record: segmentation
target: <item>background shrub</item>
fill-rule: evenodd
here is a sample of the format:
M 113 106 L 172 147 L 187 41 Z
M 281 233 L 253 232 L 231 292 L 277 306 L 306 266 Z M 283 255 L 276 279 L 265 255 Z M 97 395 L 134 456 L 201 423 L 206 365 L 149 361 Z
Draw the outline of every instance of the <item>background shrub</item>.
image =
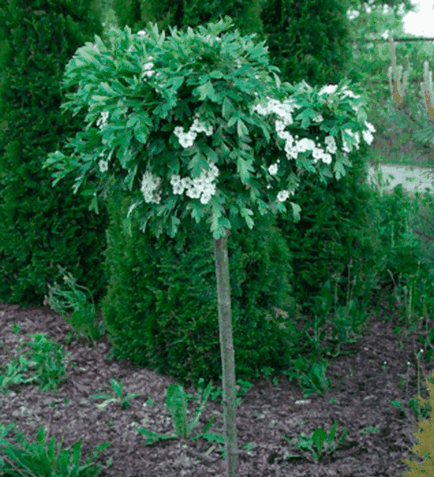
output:
M 158 239 L 139 230 L 139 224 L 134 217 L 133 237 L 129 237 L 123 230 L 122 223 L 129 206 L 128 198 L 122 197 L 122 208 L 110 201 L 111 223 L 107 236 L 108 246 L 106 253 L 107 273 L 110 278 L 108 292 L 102 303 L 102 313 L 117 356 L 166 372 L 180 379 L 189 378 L 217 379 L 221 372 L 214 247 L 211 234 L 207 228 L 191 219 L 188 229 L 175 237 L 162 236 Z M 258 216 L 255 220 L 257 226 L 248 233 L 232 233 L 228 240 L 234 343 L 237 353 L 237 374 L 250 373 L 262 366 L 278 364 L 288 343 L 274 316 L 267 319 L 274 307 L 287 309 L 294 305 L 291 293 L 291 258 L 285 241 L 270 219 Z
M 51 170 L 42 170 L 41 164 L 49 152 L 62 148 L 67 139 L 82 129 L 86 111 L 82 111 L 74 118 L 60 114 L 60 106 L 64 99 L 61 94 L 61 84 L 65 66 L 77 49 L 93 39 L 94 33 L 102 34 L 102 25 L 94 5 L 87 0 L 38 0 L 31 2 L 19 0 L 2 4 L 0 13 L 0 136 L 0 300 L 25 306 L 32 304 L 42 306 L 44 297 L 49 292 L 47 282 L 51 284 L 60 277 L 56 265 L 60 264 L 80 282 L 88 286 L 97 299 L 103 295 L 106 283 L 102 268 L 102 253 L 105 247 L 106 211 L 102 210 L 99 216 L 88 210 L 90 199 L 72 193 L 74 178 L 65 179 L 52 188 Z
M 347 170 L 345 176 L 338 181 L 334 180 L 326 184 L 321 183 L 317 176 L 305 175 L 297 196 L 297 202 L 301 208 L 301 220 L 294 224 L 291 215 L 277 215 L 276 223 L 287 243 L 292 256 L 291 264 L 295 278 L 294 285 L 294 295 L 302 310 L 309 314 L 315 297 L 322 294 L 322 288 L 332 276 L 342 275 L 342 281 L 338 291 L 339 305 L 346 304 L 345 290 L 348 284 L 348 271 L 352 259 L 354 267 L 358 262 L 359 257 L 372 255 L 375 248 L 370 236 L 368 241 L 365 236 L 369 233 L 369 205 L 371 198 L 371 193 L 366 183 L 367 172 L 366 153 L 366 144 L 361 139 L 359 151 L 354 150 L 348 155 L 353 166 Z M 372 266 L 372 262 L 364 264 L 364 269 L 358 272 L 366 272 Z

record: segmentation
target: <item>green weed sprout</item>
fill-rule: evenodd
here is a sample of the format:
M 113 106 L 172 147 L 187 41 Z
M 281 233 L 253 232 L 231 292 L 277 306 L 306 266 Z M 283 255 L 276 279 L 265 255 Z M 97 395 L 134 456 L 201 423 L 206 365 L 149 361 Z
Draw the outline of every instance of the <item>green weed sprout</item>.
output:
M 337 424 L 337 420 L 333 423 L 329 436 L 323 428 L 317 428 L 310 437 L 303 432 L 301 433 L 298 441 L 294 438 L 288 441 L 293 445 L 296 445 L 301 450 L 306 450 L 310 451 L 315 461 L 318 461 L 325 452 L 331 454 L 336 450 L 340 443 L 346 440 L 348 429 L 344 428 L 341 436 L 335 443 Z M 288 440 L 286 436 L 283 437 Z
M 60 314 L 73 329 L 76 337 L 83 336 L 95 346 L 95 341 L 101 337 L 101 329 L 94 324 L 97 318 L 96 309 L 92 296 L 92 303 L 89 302 L 85 294 L 77 289 L 77 287 L 90 291 L 89 289 L 76 284 L 76 281 L 70 273 L 65 273 L 65 269 L 58 265 L 57 266 L 64 275 L 63 280 L 71 287 L 72 291 L 61 291 L 57 285 L 52 287 L 48 284 L 49 292 L 49 297 L 45 296 L 44 303 L 48 305 L 55 311 Z M 65 298 L 65 302 L 59 301 L 61 300 L 53 295 Z M 74 309 L 68 319 L 68 309 Z
M 131 399 L 140 395 L 140 393 L 130 393 L 122 397 L 123 391 L 123 385 L 122 380 L 119 384 L 114 378 L 111 381 L 112 388 L 115 392 L 118 397 L 114 397 L 107 394 L 93 395 L 89 397 L 96 399 L 103 398 L 101 399 L 107 399 L 103 403 L 95 405 L 100 409 L 105 409 L 107 405 L 111 402 L 120 400 L 122 409 L 127 409 L 130 405 L 130 401 Z
M 167 389 L 166 394 L 166 406 L 171 414 L 175 433 L 172 435 L 166 435 L 152 432 L 147 429 L 140 428 L 136 429 L 147 438 L 146 445 L 150 445 L 160 440 L 164 440 L 184 438 L 190 439 L 194 441 L 201 437 L 206 439 L 211 442 L 224 443 L 224 438 L 221 434 L 207 433 L 217 417 L 212 415 L 212 417 L 201 432 L 195 436 L 191 436 L 193 430 L 197 424 L 212 388 L 212 384 L 209 383 L 202 396 L 201 403 L 195 417 L 188 423 L 187 420 L 187 396 L 183 388 L 177 384 L 170 384 Z
M 10 392 L 9 385 L 22 384 L 33 382 L 37 379 L 36 375 L 30 378 L 26 378 L 22 373 L 23 370 L 27 370 L 26 361 L 21 355 L 18 362 L 9 363 L 5 374 L 0 374 L 0 391 L 6 394 Z
M 323 360 L 318 363 L 313 363 L 309 370 L 307 361 L 300 357 L 292 362 L 291 367 L 296 371 L 285 370 L 283 373 L 287 375 L 290 380 L 296 378 L 303 390 L 303 397 L 305 398 L 310 396 L 314 393 L 324 396 L 330 387 L 331 381 L 326 376 L 326 372 L 327 362 Z
M 0 375 L 0 390 L 5 391 L 9 385 L 35 382 L 40 386 L 43 391 L 48 390 L 56 389 L 61 379 L 65 379 L 65 368 L 63 360 L 72 353 L 65 354 L 63 348 L 58 344 L 47 340 L 44 333 L 35 333 L 33 336 L 34 341 L 22 343 L 28 345 L 32 350 L 25 351 L 23 354 L 19 355 L 18 360 L 14 360 L 9 364 L 5 375 Z M 36 373 L 31 377 L 26 379 L 22 373 L 28 371 L 33 371 Z
M 11 444 L 4 438 L 15 426 L 13 423 L 6 427 L 0 424 L 0 475 L 10 476 L 43 477 L 89 477 L 98 475 L 100 471 L 100 466 L 92 463 L 92 460 L 98 457 L 101 451 L 110 446 L 108 442 L 102 444 L 92 451 L 92 455 L 84 465 L 80 465 L 81 451 L 82 441 L 76 442 L 72 447 L 72 456 L 67 449 L 61 449 L 61 443 L 55 451 L 55 439 L 53 435 L 48 446 L 48 436 L 45 435 L 44 427 L 40 427 L 34 443 L 29 443 L 25 438 L 21 431 L 17 430 L 17 440 L 22 447 L 15 446 Z

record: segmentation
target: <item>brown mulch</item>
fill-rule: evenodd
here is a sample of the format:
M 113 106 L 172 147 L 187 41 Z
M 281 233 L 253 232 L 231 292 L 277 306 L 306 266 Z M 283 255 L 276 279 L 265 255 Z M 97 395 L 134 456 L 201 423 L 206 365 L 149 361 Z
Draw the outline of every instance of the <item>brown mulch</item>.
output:
M 417 419 L 407 405 L 408 399 L 417 396 L 416 350 L 420 348 L 417 338 L 422 332 L 413 332 L 407 337 L 398 338 L 393 331 L 394 326 L 403 326 L 389 317 L 401 312 L 397 309 L 392 312 L 380 312 L 380 318 L 372 313 L 365 330 L 355 343 L 342 345 L 343 354 L 334 359 L 327 369 L 327 376 L 332 382 L 331 390 L 323 397 L 315 395 L 303 399 L 303 391 L 282 374 L 275 388 L 270 379 L 257 380 L 244 397 L 238 410 L 236 419 L 239 453 L 239 476 L 264 477 L 270 476 L 343 477 L 401 476 L 409 467 L 402 461 L 408 457 L 423 462 L 409 450 L 417 440 L 411 433 L 417 431 Z M 65 336 L 71 329 L 58 314 L 47 307 L 31 307 L 23 309 L 16 305 L 0 304 L 0 367 L 4 370 L 22 336 L 28 341 L 28 333 L 46 333 L 47 338 L 57 342 L 72 353 L 68 359 L 79 364 L 74 367 L 67 365 L 68 380 L 59 385 L 58 391 L 42 391 L 34 384 L 12 385 L 10 395 L 0 394 L 0 423 L 4 425 L 15 422 L 28 441 L 33 442 L 41 425 L 60 443 L 63 435 L 63 448 L 70 449 L 75 442 L 82 440 L 82 462 L 90 456 L 90 451 L 107 440 L 112 444 L 94 461 L 104 466 L 111 456 L 114 465 L 101 469 L 100 477 L 133 477 L 226 476 L 225 463 L 220 451 L 221 447 L 204 440 L 162 441 L 146 446 L 142 435 L 129 426 L 133 422 L 156 432 L 173 433 L 165 403 L 166 387 L 175 380 L 125 362 L 106 360 L 110 344 L 105 336 L 92 348 L 83 338 L 66 345 Z M 347 438 L 335 451 L 315 462 L 308 451 L 299 450 L 288 441 L 304 432 L 310 436 L 317 427 L 322 427 L 329 433 L 334 420 L 338 421 L 337 436 L 344 427 L 348 428 Z M 141 392 L 140 396 L 131 400 L 131 407 L 123 410 L 118 402 L 110 403 L 105 411 L 98 409 L 94 403 L 103 401 L 88 399 L 90 394 L 113 393 L 109 382 L 113 377 L 124 382 L 124 393 Z M 213 413 L 219 416 L 210 431 L 223 433 L 222 406 L 209 399 L 196 431 L 200 432 Z M 422 374 L 421 395 L 427 398 L 424 376 L 434 370 L 425 365 Z M 398 400 L 408 411 L 408 416 L 389 402 Z M 9 330 L 15 322 L 22 328 L 19 337 Z M 7 435 L 8 442 L 15 442 L 16 428 Z M 142 407 L 151 395 L 156 404 Z M 189 402 L 189 411 L 197 409 L 198 403 Z M 377 432 L 362 432 L 370 426 L 377 428 Z M 252 450 L 241 449 L 250 442 Z M 397 386 L 401 379 L 405 380 L 404 387 Z M 53 409 L 50 405 L 54 400 L 57 404 Z M 197 395 L 191 388 L 185 391 Z M 66 406 L 63 400 L 64 396 L 69 400 Z

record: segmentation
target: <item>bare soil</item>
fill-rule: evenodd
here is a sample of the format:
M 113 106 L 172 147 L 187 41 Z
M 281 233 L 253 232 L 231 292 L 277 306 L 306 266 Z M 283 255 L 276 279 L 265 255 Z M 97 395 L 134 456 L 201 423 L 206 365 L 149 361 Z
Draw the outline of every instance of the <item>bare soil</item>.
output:
M 408 399 L 417 396 L 416 350 L 421 346 L 417 341 L 420 331 L 398 338 L 392 329 L 399 324 L 396 319 L 401 312 L 398 305 L 395 310 L 372 313 L 365 331 L 355 342 L 342 346 L 342 354 L 332 361 L 326 372 L 333 385 L 325 396 L 313 395 L 305 399 L 297 382 L 289 382 L 285 374 L 278 378 L 278 385 L 274 387 L 270 379 L 257 380 L 244 396 L 236 417 L 239 453 L 239 476 L 261 477 L 276 476 L 306 477 L 345 476 L 351 477 L 400 476 L 409 469 L 403 460 L 410 457 L 421 464 L 422 460 L 409 451 L 418 440 L 411 434 L 417 431 L 417 419 L 407 405 Z M 215 445 L 205 440 L 171 440 L 145 445 L 143 436 L 129 425 L 134 422 L 155 432 L 172 433 L 173 429 L 164 403 L 167 386 L 176 380 L 158 374 L 152 370 L 138 367 L 128 362 L 117 362 L 106 359 L 110 346 L 106 336 L 101 337 L 96 347 L 90 347 L 84 339 L 73 340 L 66 346 L 65 335 L 71 329 L 59 315 L 47 307 L 31 307 L 23 309 L 16 305 L 0 304 L 0 367 L 4 370 L 12 357 L 17 357 L 16 347 L 23 336 L 28 340 L 27 333 L 46 333 L 47 338 L 56 342 L 72 353 L 68 359 L 79 364 L 74 367 L 67 365 L 67 380 L 60 384 L 57 391 L 42 392 L 35 384 L 12 385 L 10 395 L 0 394 L 0 423 L 4 425 L 15 422 L 29 442 L 34 442 L 38 430 L 41 426 L 68 450 L 77 441 L 82 440 L 82 462 L 90 456 L 90 450 L 107 441 L 112 444 L 95 461 L 103 466 L 99 477 L 137 477 L 226 476 L 220 443 Z M 301 450 L 287 441 L 303 432 L 309 435 L 320 426 L 328 433 L 334 420 L 338 420 L 337 437 L 345 426 L 348 430 L 347 439 L 332 453 L 325 454 L 317 463 L 308 450 Z M 98 409 L 90 394 L 113 393 L 109 382 L 113 377 L 124 382 L 124 393 L 140 392 L 140 396 L 131 400 L 131 406 L 124 410 L 118 402 L 109 403 L 105 411 Z M 210 431 L 223 433 L 222 405 L 209 399 L 197 429 L 201 430 L 215 412 L 219 416 Z M 422 375 L 421 396 L 426 399 L 428 394 L 423 377 L 433 371 L 425 364 Z M 19 337 L 9 330 L 15 322 L 22 328 Z M 390 404 L 391 400 L 401 402 L 407 413 Z M 16 428 L 7 435 L 8 442 L 15 442 Z M 143 406 L 150 395 L 156 403 L 152 406 Z M 189 402 L 189 413 L 197 409 L 198 403 Z M 243 445 L 252 444 L 252 451 L 243 450 Z M 109 468 L 105 463 L 111 457 L 114 464 Z M 402 378 L 406 382 L 402 387 L 397 385 Z M 366 432 L 367 428 L 375 428 L 376 432 Z M 198 395 L 193 389 L 185 389 L 190 393 Z

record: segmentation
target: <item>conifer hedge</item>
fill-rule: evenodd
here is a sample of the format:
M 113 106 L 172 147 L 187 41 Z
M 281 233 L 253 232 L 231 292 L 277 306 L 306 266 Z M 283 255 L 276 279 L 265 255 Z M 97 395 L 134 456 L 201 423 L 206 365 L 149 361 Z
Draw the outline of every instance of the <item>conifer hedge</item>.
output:
M 72 274 L 79 284 L 88 286 L 97 299 L 104 294 L 106 281 L 103 271 L 103 253 L 106 241 L 105 234 L 108 216 L 106 210 L 101 210 L 99 215 L 89 211 L 89 200 L 72 192 L 73 177 L 52 187 L 51 171 L 41 167 L 48 153 L 62 147 L 68 137 L 73 137 L 82 129 L 85 111 L 72 118 L 61 114 L 60 105 L 65 100 L 61 87 L 65 66 L 77 49 L 87 41 L 93 41 L 95 33 L 101 35 L 103 30 L 97 5 L 87 0 L 15 0 L 2 3 L 0 9 L 0 261 L 0 301 L 26 307 L 31 304 L 41 306 L 48 291 L 47 284 L 63 283 L 57 263 Z

